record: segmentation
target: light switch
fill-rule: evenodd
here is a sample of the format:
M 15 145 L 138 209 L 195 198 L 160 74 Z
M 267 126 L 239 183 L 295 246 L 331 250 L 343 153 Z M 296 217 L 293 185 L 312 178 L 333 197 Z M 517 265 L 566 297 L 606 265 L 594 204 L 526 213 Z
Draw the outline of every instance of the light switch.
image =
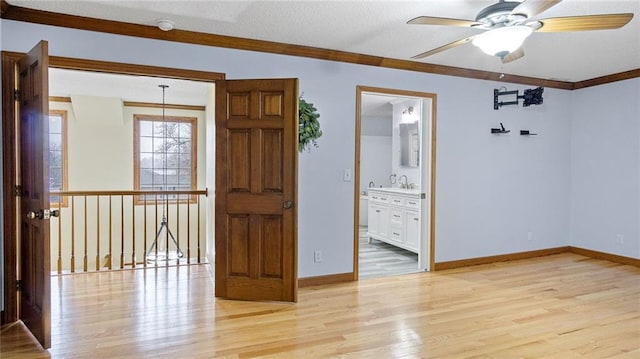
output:
M 346 182 L 351 182 L 352 180 L 352 174 L 351 169 L 344 169 L 343 176 L 343 181 Z

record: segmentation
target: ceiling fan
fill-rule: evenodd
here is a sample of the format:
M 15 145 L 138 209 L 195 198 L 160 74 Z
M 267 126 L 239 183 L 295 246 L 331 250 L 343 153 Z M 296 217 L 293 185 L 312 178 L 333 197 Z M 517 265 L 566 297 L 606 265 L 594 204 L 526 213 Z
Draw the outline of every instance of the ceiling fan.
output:
M 422 16 L 409 20 L 406 24 L 458 26 L 484 30 L 484 32 L 461 39 L 411 57 L 415 59 L 424 58 L 469 42 L 480 48 L 487 54 L 501 58 L 503 63 L 507 63 L 525 56 L 521 46 L 526 38 L 533 32 L 562 32 L 596 30 L 615 29 L 620 28 L 627 24 L 633 17 L 633 13 L 606 14 L 550 18 L 533 20 L 539 14 L 563 1 L 561 0 L 525 0 L 521 2 L 500 0 L 499 2 L 484 8 L 478 14 L 475 20 L 468 20 L 426 16 Z

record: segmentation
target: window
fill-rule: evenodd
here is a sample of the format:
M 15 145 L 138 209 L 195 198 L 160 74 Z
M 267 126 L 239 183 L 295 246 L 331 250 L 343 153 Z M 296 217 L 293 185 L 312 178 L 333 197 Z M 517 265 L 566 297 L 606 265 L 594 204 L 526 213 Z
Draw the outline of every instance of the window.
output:
M 49 113 L 49 191 L 52 192 L 67 191 L 67 135 L 66 131 L 67 119 L 67 112 L 63 110 L 51 110 Z M 53 208 L 67 206 L 67 196 L 61 197 L 56 195 L 50 196 L 50 206 Z
M 148 190 L 152 191 L 165 190 L 191 190 L 196 188 L 196 123 L 197 119 L 190 117 L 167 117 L 144 115 L 134 115 L 134 186 L 136 190 Z M 170 200 L 187 199 L 187 195 L 178 196 L 172 195 Z M 154 200 L 156 196 L 141 196 L 139 200 L 149 199 Z

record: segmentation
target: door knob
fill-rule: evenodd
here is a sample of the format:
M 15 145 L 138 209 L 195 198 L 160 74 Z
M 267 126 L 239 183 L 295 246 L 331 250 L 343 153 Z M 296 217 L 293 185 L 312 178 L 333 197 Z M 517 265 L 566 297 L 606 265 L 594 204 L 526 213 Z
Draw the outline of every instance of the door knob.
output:
M 289 209 L 293 207 L 293 202 L 290 200 L 288 200 L 284 202 L 283 206 L 285 209 Z
M 42 217 L 41 211 L 28 211 L 26 217 L 29 219 L 37 219 Z

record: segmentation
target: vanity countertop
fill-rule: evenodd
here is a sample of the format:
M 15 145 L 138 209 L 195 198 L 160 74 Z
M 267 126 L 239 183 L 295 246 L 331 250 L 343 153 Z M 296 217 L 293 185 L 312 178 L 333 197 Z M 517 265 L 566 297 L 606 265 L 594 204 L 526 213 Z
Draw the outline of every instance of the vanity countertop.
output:
M 418 195 L 422 192 L 418 189 L 407 189 L 396 187 L 389 187 L 373 188 L 373 187 L 368 189 L 368 191 L 374 191 L 385 192 L 395 194 L 399 194 Z

